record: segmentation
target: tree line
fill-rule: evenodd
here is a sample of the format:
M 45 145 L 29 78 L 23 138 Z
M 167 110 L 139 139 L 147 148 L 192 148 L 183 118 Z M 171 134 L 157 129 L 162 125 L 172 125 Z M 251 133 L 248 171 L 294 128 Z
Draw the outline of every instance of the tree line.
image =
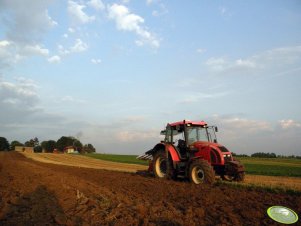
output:
M 38 138 L 36 137 L 29 140 L 24 143 L 24 144 L 16 140 L 15 140 L 10 143 L 8 141 L 5 137 L 0 137 L 0 151 L 6 151 L 15 150 L 15 147 L 18 146 L 29 147 L 33 147 L 34 152 L 42 152 L 43 150 L 46 152 L 52 153 L 55 149 L 61 152 L 63 152 L 65 148 L 71 146 L 77 151 L 80 153 L 91 153 L 95 152 L 95 149 L 91 143 L 83 145 L 80 140 L 77 139 L 71 136 L 62 136 L 62 137 L 57 140 L 58 141 L 52 140 L 48 140 L 40 142 Z
M 240 157 L 247 157 L 264 158 L 294 158 L 301 159 L 301 156 L 291 155 L 287 156 L 283 155 L 277 155 L 274 153 L 257 152 L 250 155 L 250 156 L 246 154 L 239 154 L 233 153 L 233 156 Z

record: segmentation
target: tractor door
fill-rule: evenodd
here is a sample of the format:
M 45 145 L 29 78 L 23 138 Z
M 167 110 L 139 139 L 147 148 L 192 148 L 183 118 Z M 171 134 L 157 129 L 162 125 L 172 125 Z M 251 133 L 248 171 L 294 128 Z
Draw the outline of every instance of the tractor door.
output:
M 171 127 L 172 131 L 172 143 L 178 153 L 181 160 L 186 160 L 189 156 L 188 157 L 187 146 L 185 136 L 185 134 L 184 125 L 179 125 Z

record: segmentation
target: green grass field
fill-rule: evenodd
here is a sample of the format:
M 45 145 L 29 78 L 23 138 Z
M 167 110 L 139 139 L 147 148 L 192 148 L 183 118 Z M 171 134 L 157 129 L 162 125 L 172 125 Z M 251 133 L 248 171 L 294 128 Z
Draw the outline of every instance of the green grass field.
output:
M 248 174 L 262 175 L 279 176 L 300 177 L 301 177 L 301 161 L 300 159 L 278 158 L 259 158 L 246 157 L 242 158 L 238 158 L 245 166 Z
M 237 158 L 245 165 L 247 174 L 261 175 L 278 176 L 301 177 L 301 160 L 299 159 L 275 158 L 276 159 L 266 158 L 260 158 L 244 157 L 242 158 Z M 101 154 L 97 153 L 95 154 L 86 154 L 86 156 L 109 161 L 127 163 L 131 164 L 135 164 L 148 165 L 148 162 L 146 161 L 136 159 L 137 155 L 125 155 L 105 154 Z

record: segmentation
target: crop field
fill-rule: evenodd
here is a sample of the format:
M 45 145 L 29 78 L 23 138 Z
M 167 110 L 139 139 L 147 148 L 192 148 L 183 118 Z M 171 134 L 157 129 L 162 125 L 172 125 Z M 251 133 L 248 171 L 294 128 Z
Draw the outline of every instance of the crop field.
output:
M 245 166 L 248 174 L 262 175 L 279 176 L 300 177 L 301 177 L 301 159 L 297 159 L 277 158 L 258 158 L 247 157 L 243 158 L 238 158 Z
M 56 154 L 35 154 L 12 152 L 0 152 L 0 225 L 238 225 L 277 225 L 267 216 L 266 211 L 272 205 L 284 205 L 301 214 L 301 178 L 295 177 L 290 177 L 254 175 L 247 175 L 245 184 L 223 183 L 218 182 L 211 186 L 206 185 L 198 186 L 184 181 L 162 180 L 146 175 L 134 173 L 138 171 L 147 169 L 146 165 L 133 164 L 131 160 L 136 161 L 134 156 L 127 156 L 126 163 L 111 162 L 87 157 L 80 155 Z M 274 189 L 274 185 L 283 187 L 289 186 L 292 190 Z

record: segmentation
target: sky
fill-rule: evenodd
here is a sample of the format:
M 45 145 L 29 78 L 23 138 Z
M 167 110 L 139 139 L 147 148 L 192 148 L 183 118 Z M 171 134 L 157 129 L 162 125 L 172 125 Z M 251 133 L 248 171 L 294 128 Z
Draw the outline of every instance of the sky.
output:
M 204 119 L 208 124 L 219 126 L 218 141 L 233 152 L 241 154 L 249 154 L 257 152 L 272 152 L 284 155 L 301 155 L 301 4 L 299 0 L 280 1 L 276 0 L 256 1 L 216 1 L 112 0 L 30 0 L 0 0 L 0 136 L 5 137 L 10 141 L 16 140 L 24 142 L 34 137 L 44 140 L 57 140 L 62 136 L 74 136 L 86 144 L 91 142 L 99 153 L 141 154 L 150 149 L 161 140 L 160 131 L 169 123 L 186 119 L 199 121 Z

